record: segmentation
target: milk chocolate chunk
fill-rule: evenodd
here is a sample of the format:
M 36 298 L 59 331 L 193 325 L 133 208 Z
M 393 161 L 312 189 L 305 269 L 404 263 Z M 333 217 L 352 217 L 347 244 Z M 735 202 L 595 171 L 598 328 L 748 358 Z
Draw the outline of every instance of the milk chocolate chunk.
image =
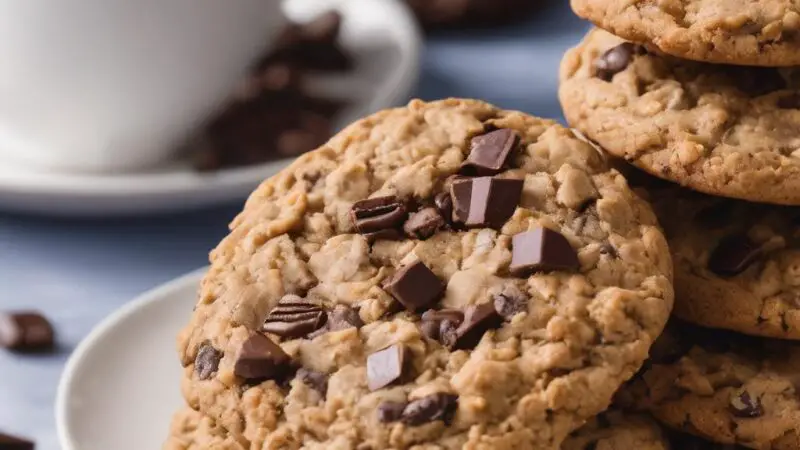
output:
M 435 421 L 441 421 L 450 426 L 458 405 L 458 396 L 452 394 L 436 393 L 413 401 L 407 405 L 402 414 L 401 421 L 406 424 L 412 426 L 416 426 Z
M 35 444 L 31 441 L 14 436 L 2 433 L 0 433 L 0 450 L 34 450 Z
M 489 177 L 481 177 L 479 178 L 467 178 L 454 181 L 451 187 L 451 194 L 453 201 L 454 218 L 468 227 L 480 227 L 501 228 L 514 213 L 520 201 L 524 181 L 513 179 L 504 179 Z
M 406 349 L 404 345 L 400 344 L 395 344 L 370 355 L 367 360 L 367 372 L 368 386 L 371 391 L 380 389 L 400 380 L 404 373 L 406 354 Z
M 396 196 L 387 196 L 363 200 L 355 203 L 352 207 L 351 212 L 351 219 L 358 232 L 362 234 L 368 234 L 396 228 L 400 226 L 406 220 L 407 214 L 406 208 L 402 202 L 398 200 Z
M 709 257 L 708 268 L 717 275 L 729 277 L 737 275 L 746 270 L 761 254 L 761 247 L 745 236 L 734 236 L 722 240 Z
M 284 377 L 291 369 L 291 358 L 282 350 L 280 346 L 263 334 L 255 333 L 246 340 L 242 346 L 234 368 L 235 375 L 249 381 L 277 380 Z
M 457 310 L 441 310 L 439 311 L 429 310 L 422 314 L 420 328 L 424 335 L 430 339 L 439 341 L 447 347 L 452 347 L 455 343 L 457 336 L 456 330 L 463 321 L 464 317 L 464 313 Z
M 502 323 L 502 318 L 497 312 L 493 303 L 485 303 L 478 305 L 472 305 L 467 308 L 463 321 L 457 329 L 455 342 L 448 347 L 463 349 L 473 348 L 479 343 L 485 332 L 490 329 L 499 327 Z
M 33 311 L 20 311 L 16 312 L 0 312 L 0 346 L 16 352 L 24 353 L 48 351 L 53 349 L 55 342 L 55 332 L 50 322 L 40 313 Z
M 195 372 L 200 380 L 208 380 L 218 369 L 219 363 L 222 358 L 223 354 L 208 343 L 204 343 L 199 349 L 195 360 Z
M 580 267 L 577 253 L 563 235 L 547 228 L 536 228 L 536 229 L 514 235 L 512 239 L 512 259 L 510 267 L 511 273 L 517 276 L 527 276 L 534 272 L 541 271 L 566 270 L 574 270 Z
M 321 328 L 326 323 L 327 315 L 322 307 L 314 303 L 303 299 L 295 295 L 286 295 L 279 301 L 277 305 L 269 314 L 262 328 L 264 332 L 275 334 L 284 338 L 293 339 L 303 337 Z
M 508 129 L 500 129 L 475 137 L 471 141 L 471 150 L 467 160 L 461 165 L 461 173 L 468 175 L 476 175 L 481 176 L 490 175 L 494 175 L 502 171 L 510 155 L 519 144 L 519 136 L 514 130 Z
M 400 269 L 385 285 L 385 290 L 390 294 L 409 311 L 417 311 L 428 307 L 440 298 L 445 288 L 445 286 L 427 266 L 422 261 L 418 260 Z
M 445 221 L 435 207 L 427 207 L 411 215 L 404 225 L 404 232 L 410 237 L 422 240 L 428 239 L 435 234 L 438 230 L 446 225 Z

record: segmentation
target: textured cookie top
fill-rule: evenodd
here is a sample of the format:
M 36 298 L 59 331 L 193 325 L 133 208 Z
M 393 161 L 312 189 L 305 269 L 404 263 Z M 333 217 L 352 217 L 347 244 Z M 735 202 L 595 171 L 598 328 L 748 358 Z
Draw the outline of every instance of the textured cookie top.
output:
M 798 390 L 798 375 L 800 371 L 800 346 L 789 341 L 749 337 L 726 331 L 705 329 L 683 323 L 673 322 L 652 348 L 652 360 L 645 371 L 621 392 L 619 399 L 621 403 L 649 409 L 657 419 L 669 426 L 724 444 L 735 444 L 758 449 L 788 450 L 800 448 L 800 396 Z
M 667 434 L 662 431 L 661 426 L 646 415 L 624 414 L 618 411 L 610 410 L 592 419 L 584 426 L 572 434 L 561 446 L 561 450 L 670 450 L 671 448 Z
M 664 52 L 679 57 L 702 61 L 743 65 L 788 66 L 800 65 L 800 2 L 793 0 L 676 0 L 651 1 L 638 0 L 571 0 L 572 7 L 578 15 L 619 36 L 638 43 L 654 45 Z
M 712 328 L 724 328 L 747 334 L 779 338 L 800 339 L 800 229 L 800 208 L 760 204 L 705 195 L 647 177 L 644 189 L 665 231 L 673 258 L 675 271 L 675 315 L 687 321 Z M 632 185 L 638 182 L 630 178 Z
M 796 131 L 800 126 L 800 95 L 797 70 L 722 66 L 693 62 L 646 52 L 642 47 L 630 44 L 602 30 L 592 30 L 578 47 L 569 51 L 562 61 L 559 95 L 566 117 L 571 124 L 612 153 L 655 175 L 710 194 L 771 203 L 800 204 L 800 137 Z
M 245 446 L 237 441 L 222 427 L 218 425 L 211 419 L 187 407 L 177 412 L 173 417 L 170 427 L 169 435 L 162 449 L 167 450 L 247 450 Z
M 256 448 L 383 449 L 435 444 L 440 448 L 556 448 L 571 431 L 608 406 L 614 390 L 637 370 L 669 315 L 673 300 L 670 256 L 653 214 L 597 150 L 558 124 L 471 100 L 448 100 L 433 103 L 413 102 L 407 107 L 382 112 L 353 124 L 320 149 L 301 158 L 257 189 L 233 224 L 231 233 L 216 249 L 190 324 L 181 334 L 179 348 L 185 369 L 184 392 L 189 404 Z

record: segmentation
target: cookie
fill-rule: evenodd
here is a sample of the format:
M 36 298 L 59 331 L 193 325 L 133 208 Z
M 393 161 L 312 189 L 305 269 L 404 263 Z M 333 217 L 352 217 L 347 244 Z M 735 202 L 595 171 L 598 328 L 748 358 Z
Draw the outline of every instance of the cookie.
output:
M 800 3 L 794 0 L 678 0 L 667 2 L 648 2 L 640 0 L 572 0 L 571 4 L 576 14 L 615 34 L 631 41 L 654 46 L 668 54 L 687 59 L 709 62 L 757 66 L 789 66 L 800 65 Z
M 579 46 L 566 54 L 561 65 L 559 96 L 568 122 L 611 153 L 654 175 L 709 194 L 779 204 L 800 204 L 800 141 L 795 130 L 800 126 L 800 95 L 797 69 L 750 68 L 703 64 L 648 52 L 641 47 L 624 41 L 604 31 L 593 29 Z
M 800 448 L 800 396 L 798 390 L 798 375 L 800 371 L 800 346 L 790 341 L 745 336 L 727 331 L 706 329 L 675 321 L 653 347 L 652 358 L 647 368 L 628 386 L 621 392 L 618 401 L 627 406 L 633 405 L 648 410 L 659 420 L 671 427 L 723 444 L 736 444 L 751 448 L 777 450 Z
M 213 255 L 195 310 L 178 343 L 184 369 L 183 392 L 189 404 L 253 448 L 451 448 L 535 449 L 556 448 L 570 432 L 607 407 L 616 388 L 637 371 L 667 319 L 672 305 L 671 258 L 653 213 L 597 150 L 554 122 L 500 109 L 478 101 L 453 99 L 429 103 L 414 100 L 407 107 L 381 112 L 351 125 L 323 147 L 302 157 L 257 188 Z
M 627 414 L 614 410 L 603 413 L 590 421 L 565 440 L 561 447 L 562 450 L 672 450 L 667 433 L 662 430 L 660 425 L 645 414 Z M 677 450 L 683 447 L 673 447 Z
M 170 428 L 170 434 L 162 450 L 247 450 L 247 448 L 231 437 L 227 431 L 215 424 L 213 420 L 204 416 L 190 408 L 184 408 L 174 415 Z
M 712 328 L 723 328 L 751 335 L 788 339 L 800 339 L 800 230 L 800 208 L 761 204 L 710 196 L 678 187 L 669 183 L 652 183 L 653 178 L 645 176 L 643 189 L 665 231 L 674 262 L 676 298 L 674 314 L 688 322 Z M 629 181 L 635 185 L 636 181 L 629 177 Z
M 500 25 L 517 21 L 526 17 L 528 13 L 539 7 L 546 0 L 410 0 L 406 0 L 423 26 L 430 29 L 461 27 L 484 27 Z

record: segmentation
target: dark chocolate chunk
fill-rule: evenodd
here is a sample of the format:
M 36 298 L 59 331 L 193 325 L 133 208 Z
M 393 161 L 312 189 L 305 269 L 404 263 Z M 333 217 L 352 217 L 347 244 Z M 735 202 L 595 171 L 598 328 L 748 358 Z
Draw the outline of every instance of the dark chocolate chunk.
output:
M 384 197 L 373 198 L 357 202 L 353 206 L 351 210 L 351 218 L 354 225 L 359 233 L 364 234 L 374 233 L 384 230 L 396 228 L 402 224 L 407 218 L 407 212 L 403 203 L 398 200 L 396 196 L 388 196 Z
M 421 210 L 411 215 L 404 225 L 404 232 L 410 237 L 424 240 L 434 235 L 438 230 L 446 225 L 445 221 L 439 213 L 436 208 L 430 207 Z
M 234 368 L 235 375 L 249 381 L 261 381 L 270 379 L 274 380 L 282 378 L 291 370 L 291 358 L 282 350 L 280 346 L 263 334 L 255 333 L 243 344 Z
M 297 373 L 297 378 L 305 384 L 317 391 L 324 396 L 326 395 L 328 386 L 328 375 L 304 368 L 300 368 Z
M 295 295 L 285 295 L 278 303 L 274 309 L 270 312 L 263 325 L 262 330 L 269 333 L 275 334 L 284 338 L 292 339 L 304 337 L 325 325 L 328 316 L 321 306 L 303 299 Z
M 406 363 L 406 349 L 404 345 L 400 344 L 396 344 L 369 355 L 367 362 L 367 371 L 368 387 L 372 391 L 380 389 L 400 380 L 403 376 Z
M 476 176 L 494 175 L 502 171 L 509 156 L 518 145 L 520 140 L 519 136 L 514 130 L 508 129 L 501 129 L 476 137 L 471 140 L 471 150 L 467 160 L 461 165 L 461 173 L 472 176 Z
M 52 350 L 55 343 L 55 332 L 50 322 L 40 313 L 33 311 L 6 312 L 0 312 L 0 346 L 20 353 L 39 352 Z
M 200 380 L 208 380 L 218 369 L 219 363 L 223 355 L 222 353 L 216 349 L 209 343 L 204 343 L 199 349 L 195 361 L 195 372 Z
M 737 275 L 746 270 L 761 254 L 761 247 L 745 236 L 734 236 L 722 240 L 709 257 L 708 268 L 717 275 L 728 277 Z
M 509 320 L 518 314 L 527 311 L 527 305 L 528 299 L 523 296 L 521 292 L 511 292 L 509 289 L 509 292 L 503 292 L 494 296 L 493 301 L 494 307 L 498 314 L 504 318 Z
M 27 440 L 17 437 L 2 433 L 0 433 L 0 450 L 34 450 L 35 444 L 31 441 Z
M 606 81 L 611 81 L 614 75 L 625 70 L 632 61 L 634 56 L 641 51 L 639 46 L 626 42 L 608 50 L 594 61 L 594 72 L 596 77 Z
M 357 310 L 346 305 L 339 304 L 326 314 L 328 318 L 325 326 L 309 334 L 306 338 L 313 339 L 329 332 L 341 331 L 346 329 L 353 328 L 360 329 L 364 324 L 359 315 Z
M 760 399 L 752 397 L 748 391 L 742 391 L 741 393 L 731 398 L 730 405 L 730 410 L 733 415 L 738 418 L 756 418 L 762 416 L 764 412 Z
M 406 424 L 412 426 L 416 426 L 435 421 L 443 421 L 446 425 L 450 425 L 458 405 L 458 396 L 452 394 L 438 393 L 413 401 L 407 405 L 402 414 L 401 421 Z
M 792 93 L 782 97 L 778 99 L 777 104 L 778 108 L 785 109 L 800 109 L 800 94 L 796 93 Z
M 510 267 L 511 273 L 517 276 L 524 277 L 538 271 L 565 270 L 574 270 L 580 267 L 577 253 L 565 237 L 558 232 L 545 228 L 536 228 L 536 229 L 514 235 L 512 239 L 512 259 Z
M 385 401 L 378 406 L 378 420 L 383 423 L 388 423 L 400 420 L 403 412 L 408 403 L 402 402 Z
M 452 223 L 453 219 L 453 205 L 452 198 L 449 192 L 442 192 L 437 194 L 434 200 L 435 205 L 438 211 L 448 224 Z
M 402 268 L 390 279 L 386 283 L 384 289 L 406 308 L 410 311 L 416 311 L 427 308 L 440 298 L 445 288 L 445 286 L 427 266 L 422 261 L 418 260 Z
M 454 218 L 468 227 L 482 227 L 501 228 L 514 213 L 520 201 L 524 181 L 513 179 L 504 179 L 488 177 L 455 180 L 451 187 L 451 195 L 453 200 Z
M 485 303 L 477 305 L 472 305 L 467 308 L 464 319 L 456 331 L 456 342 L 448 347 L 459 349 L 466 349 L 475 347 L 480 341 L 486 331 L 490 329 L 499 327 L 502 323 L 502 318 L 497 312 L 493 303 Z

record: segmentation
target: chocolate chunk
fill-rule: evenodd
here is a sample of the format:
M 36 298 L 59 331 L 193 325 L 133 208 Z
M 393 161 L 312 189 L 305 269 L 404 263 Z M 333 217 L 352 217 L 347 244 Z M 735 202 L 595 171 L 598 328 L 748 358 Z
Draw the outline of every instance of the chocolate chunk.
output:
M 480 341 L 486 331 L 490 329 L 499 327 L 502 323 L 502 319 L 495 309 L 494 303 L 484 303 L 479 305 L 472 305 L 467 308 L 464 319 L 456 331 L 456 342 L 448 347 L 460 349 L 474 348 Z
M 6 434 L 0 433 L 0 450 L 34 450 L 35 446 L 33 442 L 17 437 Z
M 17 352 L 26 353 L 47 351 L 53 349 L 55 342 L 55 332 L 48 319 L 36 311 L 7 312 L 0 312 L 0 346 Z
M 419 326 L 424 335 L 430 339 L 439 341 L 444 345 L 451 348 L 455 343 L 457 336 L 456 329 L 463 321 L 464 315 L 461 311 L 453 310 L 441 310 L 439 311 L 429 310 L 422 314 L 422 321 Z
M 406 349 L 404 345 L 400 344 L 396 344 L 369 355 L 367 362 L 367 370 L 368 386 L 371 392 L 385 387 L 399 380 L 403 377 L 406 363 Z
M 500 129 L 480 136 L 474 137 L 471 142 L 471 150 L 467 160 L 461 165 L 461 173 L 472 176 L 494 175 L 501 172 L 509 156 L 518 145 L 520 140 L 519 136 L 514 130 L 508 129 Z
M 383 423 L 388 423 L 400 420 L 403 412 L 408 403 L 402 402 L 385 401 L 378 406 L 378 420 Z
M 359 315 L 357 310 L 346 305 L 340 304 L 334 307 L 332 311 L 328 311 L 327 316 L 328 318 L 325 326 L 308 335 L 306 338 L 313 339 L 329 332 L 341 331 L 346 329 L 353 328 L 360 329 L 364 324 Z
M 634 55 L 641 52 L 641 47 L 631 43 L 626 42 L 608 50 L 594 61 L 594 72 L 596 77 L 606 81 L 611 81 L 614 75 L 625 70 L 633 59 Z
M 717 275 L 728 277 L 737 275 L 746 270 L 761 254 L 761 247 L 744 236 L 734 236 L 722 240 L 709 257 L 708 268 Z
M 221 352 L 216 349 L 209 343 L 205 343 L 199 348 L 195 361 L 195 367 L 194 369 L 200 380 L 208 380 L 218 369 L 219 363 L 223 355 Z
M 778 108 L 785 109 L 800 109 L 800 94 L 796 93 L 791 94 L 787 95 L 778 99 L 777 104 Z
M 396 196 L 388 196 L 384 197 L 373 198 L 357 202 L 353 206 L 351 210 L 351 219 L 358 232 L 362 234 L 367 234 L 395 228 L 399 226 L 406 220 L 407 212 L 403 203 L 399 201 Z
M 303 299 L 295 295 L 285 295 L 278 303 L 274 309 L 270 312 L 263 325 L 262 330 L 269 333 L 275 334 L 284 338 L 293 339 L 303 337 L 319 329 L 326 323 L 327 315 L 321 306 Z
M 446 425 L 450 425 L 458 405 L 458 396 L 452 394 L 438 393 L 413 401 L 407 405 L 402 414 L 401 421 L 406 424 L 412 426 L 416 426 L 435 421 L 443 421 Z
M 451 224 L 453 220 L 453 204 L 451 195 L 447 192 L 442 192 L 437 194 L 434 200 L 435 205 L 438 211 L 448 224 Z
M 263 334 L 255 333 L 243 344 L 234 368 L 235 375 L 249 381 L 261 381 L 270 379 L 274 380 L 282 378 L 291 370 L 291 358 L 282 350 L 280 346 Z
M 438 230 L 446 225 L 445 221 L 439 213 L 436 208 L 429 207 L 421 210 L 411 215 L 404 225 L 404 232 L 410 237 L 424 240 L 434 235 Z
M 428 267 L 422 261 L 418 260 L 402 268 L 390 279 L 386 283 L 384 289 L 406 308 L 410 311 L 417 311 L 426 308 L 439 299 L 445 289 L 444 285 Z
M 748 391 L 742 391 L 741 393 L 732 397 L 730 403 L 730 411 L 735 417 L 742 418 L 756 418 L 762 416 L 764 412 L 760 399 L 752 397 Z
M 509 320 L 518 314 L 527 311 L 527 298 L 524 297 L 521 292 L 504 292 L 493 296 L 493 305 L 498 314 L 504 318 Z
M 580 267 L 577 253 L 563 235 L 547 228 L 536 228 L 536 229 L 514 235 L 512 239 L 512 259 L 510 267 L 511 273 L 517 276 L 525 277 L 536 271 L 566 270 L 574 270 Z
M 305 384 L 317 391 L 324 396 L 326 395 L 328 386 L 328 375 L 304 368 L 300 368 L 297 373 L 297 378 Z
M 461 179 L 454 182 L 451 187 L 451 195 L 453 200 L 454 218 L 468 227 L 482 227 L 501 228 L 514 213 L 520 201 L 523 185 L 523 180 L 493 178 L 489 176 L 469 179 Z

